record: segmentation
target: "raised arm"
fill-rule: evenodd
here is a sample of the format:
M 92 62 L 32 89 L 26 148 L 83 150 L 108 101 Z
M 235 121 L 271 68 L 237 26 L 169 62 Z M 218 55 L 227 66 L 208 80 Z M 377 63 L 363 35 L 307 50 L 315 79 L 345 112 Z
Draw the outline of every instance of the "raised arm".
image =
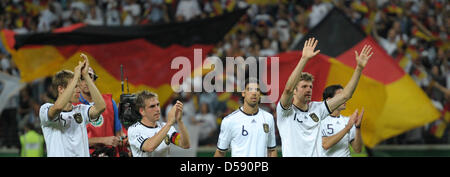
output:
M 150 138 L 149 138 L 146 140 L 144 142 L 142 146 L 142 150 L 148 152 L 153 152 L 161 143 L 167 135 L 171 127 L 175 122 L 176 106 L 173 106 L 169 112 L 167 118 L 167 122 L 161 129 L 158 133 Z
M 82 71 L 82 76 L 86 81 L 86 83 L 91 94 L 94 104 L 89 110 L 89 117 L 91 120 L 95 120 L 103 113 L 106 108 L 106 104 L 100 92 L 95 85 L 93 80 L 90 77 L 88 73 L 89 69 L 89 61 L 86 55 L 85 54 L 81 54 L 82 59 L 83 58 L 86 63 Z
M 349 120 L 346 126 L 340 131 L 334 135 L 332 136 L 326 137 L 322 137 L 322 145 L 323 149 L 327 150 L 332 147 L 340 141 L 350 130 L 355 123 L 357 116 L 358 110 L 354 110 L 356 111 L 351 115 Z
M 353 74 L 350 80 L 344 88 L 342 92 L 334 97 L 327 101 L 327 105 L 328 105 L 331 112 L 332 112 L 338 107 L 342 104 L 349 100 L 352 96 L 355 90 L 360 78 L 362 71 L 371 57 L 373 53 L 372 51 L 371 53 L 372 47 L 368 45 L 366 45 L 365 44 L 359 56 L 357 51 L 355 51 L 357 65 Z
M 351 143 L 351 145 L 353 149 L 356 153 L 360 153 L 362 151 L 363 143 L 361 133 L 361 129 L 360 131 L 362 119 L 364 112 L 364 108 L 362 108 L 362 110 L 360 114 L 358 116 L 356 120 L 355 126 L 356 128 L 355 134 L 355 138 Z
M 60 113 L 69 102 L 72 97 L 79 80 L 81 74 L 81 70 L 85 63 L 84 60 L 83 62 L 79 62 L 78 66 L 75 67 L 74 72 L 74 76 L 70 82 L 68 84 L 66 88 L 61 87 L 63 86 L 58 86 L 57 91 L 59 92 L 60 89 L 64 89 L 62 93 L 58 95 L 58 97 L 53 106 L 49 108 L 48 114 L 48 118 L 51 120 L 55 120 Z
M 291 106 L 293 98 L 293 93 L 297 83 L 299 82 L 301 75 L 302 72 L 307 62 L 313 57 L 317 55 L 320 51 L 321 50 L 314 51 L 314 50 L 317 45 L 318 41 L 313 38 L 310 38 L 305 42 L 304 47 L 302 52 L 302 56 L 296 67 L 289 77 L 283 92 L 281 96 L 280 101 L 282 107 L 287 108 Z
M 175 115 L 176 119 L 180 132 L 180 136 L 179 143 L 176 144 L 176 145 L 185 149 L 191 148 L 190 147 L 189 135 L 187 129 L 184 124 L 182 120 L 183 108 L 183 104 L 179 101 L 178 100 L 174 106 L 176 109 L 176 113 Z

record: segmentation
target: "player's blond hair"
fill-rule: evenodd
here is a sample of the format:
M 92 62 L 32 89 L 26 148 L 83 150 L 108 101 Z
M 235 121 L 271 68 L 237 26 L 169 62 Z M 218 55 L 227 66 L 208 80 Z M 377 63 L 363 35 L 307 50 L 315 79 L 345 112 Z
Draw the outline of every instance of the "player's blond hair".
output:
M 136 107 L 138 111 L 141 108 L 145 108 L 145 100 L 152 98 L 158 98 L 158 95 L 156 93 L 150 92 L 146 90 L 139 92 L 136 99 Z
M 68 70 L 61 70 L 54 75 L 52 79 L 52 86 L 55 91 L 58 92 L 58 87 L 61 86 L 64 88 L 66 88 L 69 82 L 69 80 L 73 78 L 74 77 L 74 73 L 72 71 Z

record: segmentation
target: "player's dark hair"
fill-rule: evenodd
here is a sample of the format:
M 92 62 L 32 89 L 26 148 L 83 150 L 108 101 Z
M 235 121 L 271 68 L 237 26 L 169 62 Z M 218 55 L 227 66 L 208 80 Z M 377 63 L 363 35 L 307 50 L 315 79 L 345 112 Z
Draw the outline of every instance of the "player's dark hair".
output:
M 253 83 L 259 84 L 258 85 L 258 89 L 261 94 L 262 95 L 266 94 L 262 92 L 261 89 L 261 84 L 260 84 L 258 79 L 254 77 L 250 77 L 245 80 L 244 90 L 245 92 L 245 88 L 246 90 L 248 84 Z M 244 102 L 244 98 L 243 96 L 240 98 L 241 102 Z M 259 101 L 260 104 L 261 100 L 261 98 Z
M 342 89 L 344 88 L 340 85 L 338 84 L 336 85 L 332 85 L 325 88 L 323 94 L 323 100 L 327 100 L 326 99 L 334 97 L 337 90 Z
M 259 80 L 257 78 L 251 77 L 247 79 L 246 78 L 244 88 L 246 88 L 248 84 L 253 83 L 255 83 L 259 85 Z

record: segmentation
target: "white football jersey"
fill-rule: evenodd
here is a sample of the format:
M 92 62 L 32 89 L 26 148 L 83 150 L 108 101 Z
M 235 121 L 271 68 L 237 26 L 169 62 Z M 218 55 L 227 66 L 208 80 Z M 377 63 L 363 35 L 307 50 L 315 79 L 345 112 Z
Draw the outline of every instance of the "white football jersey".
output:
M 149 127 L 145 125 L 140 122 L 137 122 L 128 128 L 128 134 L 129 142 L 131 149 L 133 157 L 168 157 L 170 152 L 170 144 L 173 137 L 177 133 L 175 127 L 171 126 L 166 136 L 159 146 L 152 152 L 147 152 L 143 151 L 142 147 L 145 141 L 150 138 L 154 136 L 164 127 L 166 123 L 162 122 L 156 122 L 156 127 Z
M 308 110 L 304 111 L 298 108 L 293 104 L 287 109 L 283 108 L 279 102 L 276 109 L 277 117 L 277 124 L 281 140 L 283 157 L 318 157 L 323 156 L 322 145 L 322 140 L 320 132 L 320 124 L 330 113 L 329 109 L 326 102 L 310 102 L 309 105 Z
M 250 115 L 243 112 L 241 107 L 223 119 L 221 124 L 219 137 L 218 139 L 217 148 L 222 151 L 227 151 L 231 144 L 231 153 L 232 157 L 268 157 L 267 150 L 272 149 L 276 147 L 274 120 L 271 114 L 261 109 L 259 109 L 257 113 Z
M 354 140 L 356 131 L 356 129 L 354 125 L 347 134 L 337 143 L 333 146 L 326 150 L 322 148 L 324 152 L 324 156 L 329 157 L 350 157 L 350 151 L 349 147 L 350 143 Z M 335 117 L 329 116 L 323 121 L 321 125 L 322 127 L 322 136 L 325 137 L 333 136 L 339 132 L 344 129 L 350 118 L 340 115 L 339 117 Z
M 86 126 L 89 122 L 89 111 L 90 105 L 84 105 L 82 104 L 74 106 L 72 110 L 68 112 L 61 112 L 56 119 L 52 121 L 48 117 L 48 112 L 50 107 L 54 105 L 50 103 L 46 103 L 40 107 L 40 116 L 41 126 L 46 144 L 47 152 L 47 157 L 90 157 L 87 130 Z

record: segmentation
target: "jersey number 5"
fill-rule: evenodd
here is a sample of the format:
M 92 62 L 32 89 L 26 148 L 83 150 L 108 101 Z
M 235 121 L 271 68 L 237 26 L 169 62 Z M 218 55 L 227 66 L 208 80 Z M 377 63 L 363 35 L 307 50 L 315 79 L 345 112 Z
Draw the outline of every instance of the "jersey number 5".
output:
M 327 130 L 331 130 L 331 132 L 329 131 L 326 132 L 329 134 L 333 134 L 334 133 L 334 129 L 330 126 L 333 124 L 327 124 Z

